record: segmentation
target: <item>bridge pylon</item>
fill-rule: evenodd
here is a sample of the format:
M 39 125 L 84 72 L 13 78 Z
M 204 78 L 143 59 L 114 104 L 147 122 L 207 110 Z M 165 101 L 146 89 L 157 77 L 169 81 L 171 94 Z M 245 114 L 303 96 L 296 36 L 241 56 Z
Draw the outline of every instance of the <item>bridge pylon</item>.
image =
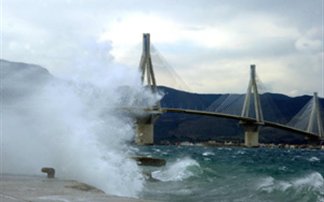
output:
M 312 108 L 309 120 L 307 126 L 307 131 L 309 132 L 313 132 L 317 133 L 320 138 L 323 139 L 324 139 L 323 121 L 322 122 L 321 111 L 318 95 L 317 92 L 314 92 L 313 99 Z
M 156 81 L 153 69 L 152 61 L 150 51 L 150 34 L 148 33 L 144 33 L 143 36 L 143 50 L 140 62 L 139 69 L 140 67 L 141 79 L 143 85 L 146 79 L 147 83 L 153 93 L 155 93 L 157 92 L 157 88 Z
M 245 131 L 245 138 L 244 140 L 245 146 L 250 147 L 255 147 L 259 146 L 259 132 L 260 128 L 264 123 L 263 115 L 261 105 L 260 98 L 257 86 L 256 79 L 256 70 L 255 72 L 256 66 L 251 64 L 250 69 L 250 79 L 249 83 L 242 110 L 241 116 L 243 117 L 247 117 L 254 118 L 252 113 L 254 113 L 256 121 L 257 122 L 251 122 L 241 121 L 240 123 L 243 127 Z M 253 110 L 250 109 L 252 102 L 253 104 Z M 251 103 L 252 93 L 253 95 L 253 102 L 252 101 Z
M 160 115 L 160 103 L 159 100 L 156 104 L 149 109 L 145 111 L 145 116 L 136 117 L 136 131 L 137 133 L 135 139 L 136 144 L 143 145 L 150 145 L 154 143 L 154 123 Z M 143 50 L 141 58 L 139 67 L 141 75 L 141 81 L 144 86 L 146 81 L 148 87 L 154 95 L 157 95 L 157 88 L 156 81 L 153 69 L 152 61 L 150 51 L 150 33 L 143 33 Z

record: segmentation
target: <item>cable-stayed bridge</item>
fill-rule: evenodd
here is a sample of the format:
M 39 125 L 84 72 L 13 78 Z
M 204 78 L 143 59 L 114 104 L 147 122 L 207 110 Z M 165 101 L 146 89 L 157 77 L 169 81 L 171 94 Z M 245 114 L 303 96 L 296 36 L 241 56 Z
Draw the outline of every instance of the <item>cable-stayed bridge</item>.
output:
M 217 100 L 208 108 L 205 110 L 200 110 L 180 108 L 162 107 L 159 101 L 152 106 L 140 109 L 143 113 L 139 116 L 135 117 L 137 121 L 137 130 L 136 143 L 141 144 L 153 144 L 154 130 L 154 123 L 162 113 L 180 113 L 229 119 L 238 121 L 239 125 L 244 129 L 244 141 L 246 146 L 250 147 L 259 146 L 259 132 L 261 127 L 271 127 L 296 133 L 303 136 L 311 142 L 319 142 L 324 139 L 323 122 L 321 112 L 321 108 L 317 94 L 315 92 L 313 97 L 305 106 L 290 122 L 282 123 L 282 121 L 275 118 L 267 119 L 267 114 L 263 114 L 262 106 L 263 104 L 267 105 L 268 103 L 261 102 L 260 96 L 260 92 L 257 80 L 255 65 L 251 65 L 250 68 L 250 82 L 249 80 L 247 91 L 245 95 L 229 95 L 228 97 Z M 141 78 L 143 85 L 147 85 L 153 94 L 158 94 L 157 82 L 155 77 L 150 49 L 150 34 L 143 34 L 143 50 L 140 65 Z M 271 111 L 277 111 L 274 106 Z

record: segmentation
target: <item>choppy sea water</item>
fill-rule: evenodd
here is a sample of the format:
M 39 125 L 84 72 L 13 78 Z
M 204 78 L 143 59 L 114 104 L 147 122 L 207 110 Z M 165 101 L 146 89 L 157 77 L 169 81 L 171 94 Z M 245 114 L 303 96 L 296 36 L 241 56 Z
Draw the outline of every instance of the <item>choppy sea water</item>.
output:
M 143 172 L 151 173 L 153 179 L 147 181 L 140 197 L 146 199 L 152 199 L 162 201 L 246 201 L 250 202 L 253 201 L 312 201 L 324 202 L 324 151 L 319 150 L 299 149 L 240 148 L 232 148 L 192 146 L 149 146 L 147 147 L 138 147 L 138 155 L 148 156 L 167 159 L 167 164 L 163 167 L 143 167 Z

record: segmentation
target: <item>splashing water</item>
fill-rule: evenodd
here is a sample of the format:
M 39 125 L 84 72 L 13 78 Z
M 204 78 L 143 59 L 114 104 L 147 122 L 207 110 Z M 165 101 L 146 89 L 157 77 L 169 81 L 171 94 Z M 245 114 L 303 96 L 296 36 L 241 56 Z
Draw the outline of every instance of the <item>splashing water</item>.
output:
M 314 189 L 323 190 L 324 188 L 324 181 L 323 177 L 320 173 L 316 172 L 314 172 L 304 177 L 297 179 L 292 182 L 293 186 L 298 187 L 302 189 L 303 189 L 306 187 L 308 189 Z
M 125 142 L 130 142 L 134 139 L 133 121 L 130 117 L 120 116 L 117 108 L 131 107 L 133 103 L 143 102 L 144 105 L 149 105 L 155 102 L 155 98 L 142 88 L 137 73 L 118 67 L 110 67 L 104 70 L 94 71 L 87 81 L 74 77 L 73 81 L 63 81 L 48 76 L 42 81 L 32 79 L 40 71 L 47 73 L 41 67 L 9 62 L 1 60 L 2 75 L 1 80 L 3 97 L 1 105 L 1 113 L 3 113 L 1 152 L 1 173 L 27 174 L 38 175 L 42 167 L 54 167 L 58 177 L 78 180 L 95 186 L 110 194 L 125 196 L 136 196 L 142 190 L 144 181 L 140 170 L 135 162 L 128 157 L 132 154 L 131 147 Z M 126 101 L 122 86 L 127 86 L 128 91 L 132 91 L 134 96 L 128 96 Z
M 200 167 L 200 166 L 198 162 L 194 160 L 189 158 L 184 158 L 186 159 L 178 159 L 176 162 L 172 163 L 165 168 L 161 170 L 159 170 L 152 172 L 152 177 L 159 180 L 164 182 L 171 181 L 181 181 L 195 175 L 194 169 L 195 170 Z
M 324 199 L 319 195 L 323 196 L 324 184 L 323 176 L 318 172 L 314 172 L 292 180 L 287 181 L 281 180 L 276 180 L 272 177 L 268 177 L 262 180 L 258 186 L 257 190 L 263 191 L 269 194 L 273 194 L 294 197 L 297 199 L 301 196 L 307 201 L 309 200 L 314 201 L 321 201 Z

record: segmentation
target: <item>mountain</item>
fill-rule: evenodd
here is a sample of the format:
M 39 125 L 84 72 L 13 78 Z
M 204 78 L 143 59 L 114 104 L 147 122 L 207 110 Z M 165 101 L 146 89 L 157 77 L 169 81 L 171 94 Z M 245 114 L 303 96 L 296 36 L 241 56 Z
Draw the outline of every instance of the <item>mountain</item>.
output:
M 1 92 L 2 102 L 6 103 L 10 103 L 12 100 L 24 97 L 25 96 L 30 96 L 35 93 L 42 88 L 45 83 L 54 78 L 49 72 L 48 70 L 38 65 L 16 62 L 12 62 L 5 60 L 0 59 L 0 68 L 1 75 L 0 73 L 1 85 Z

